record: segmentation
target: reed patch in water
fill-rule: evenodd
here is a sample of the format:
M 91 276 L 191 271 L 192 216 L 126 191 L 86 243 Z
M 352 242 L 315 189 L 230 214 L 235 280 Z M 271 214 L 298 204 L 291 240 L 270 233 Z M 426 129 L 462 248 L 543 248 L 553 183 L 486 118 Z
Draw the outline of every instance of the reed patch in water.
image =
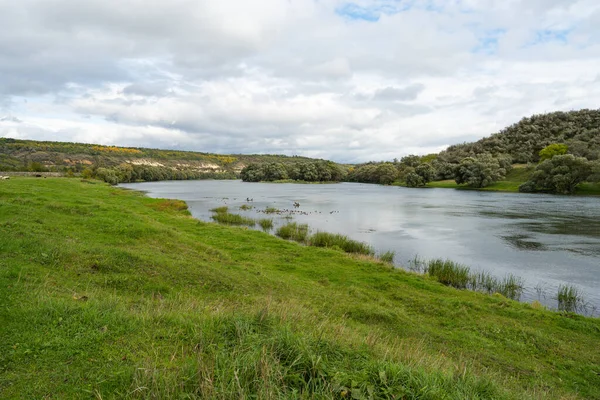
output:
M 226 212 L 218 212 L 210 218 L 217 222 L 228 225 L 238 225 L 255 226 L 256 222 L 254 219 L 242 216 L 238 214 L 234 214 Z
M 284 239 L 288 240 L 292 240 L 303 243 L 306 243 L 307 238 L 309 229 L 307 224 L 297 224 L 296 222 L 292 222 L 282 226 L 276 231 L 276 235 Z
M 369 255 L 374 255 L 374 249 L 369 245 L 363 242 L 353 240 L 344 235 L 325 232 L 318 232 L 310 237 L 309 244 L 312 246 L 319 247 L 336 248 L 348 253 L 355 253 Z

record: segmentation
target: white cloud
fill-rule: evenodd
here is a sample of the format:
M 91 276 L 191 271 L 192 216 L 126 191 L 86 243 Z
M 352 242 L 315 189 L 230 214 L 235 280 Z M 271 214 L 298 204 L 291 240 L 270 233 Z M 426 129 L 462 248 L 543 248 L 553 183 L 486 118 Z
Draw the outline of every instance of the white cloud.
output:
M 403 2 L 380 0 L 345 2 L 341 0 L 260 0 L 249 2 L 232 0 L 178 0 L 170 2 L 155 0 L 53 0 L 0 1 L 0 128 L 0 136 L 5 136 L 224 152 L 297 154 L 351 161 L 389 159 L 407 154 L 437 151 L 448 145 L 485 136 L 532 113 L 598 106 L 600 99 L 600 84 L 597 70 L 600 60 L 600 4 L 592 0 L 414 0 Z

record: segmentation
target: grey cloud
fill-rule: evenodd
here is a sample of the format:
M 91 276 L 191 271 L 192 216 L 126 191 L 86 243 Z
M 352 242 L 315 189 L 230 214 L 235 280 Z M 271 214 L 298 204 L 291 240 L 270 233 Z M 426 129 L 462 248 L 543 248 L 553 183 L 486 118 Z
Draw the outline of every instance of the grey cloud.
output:
M 376 91 L 373 97 L 374 100 L 383 101 L 398 101 L 415 100 L 420 93 L 425 89 L 425 85 L 418 83 L 402 88 L 390 87 L 383 88 Z
M 16 117 L 12 115 L 6 115 L 8 116 L 0 117 L 0 122 L 8 122 L 19 123 L 23 122 L 23 121 Z
M 169 85 L 163 83 L 141 82 L 137 82 L 129 85 L 123 88 L 122 92 L 126 95 L 136 95 L 148 97 L 161 97 L 167 95 L 169 92 Z

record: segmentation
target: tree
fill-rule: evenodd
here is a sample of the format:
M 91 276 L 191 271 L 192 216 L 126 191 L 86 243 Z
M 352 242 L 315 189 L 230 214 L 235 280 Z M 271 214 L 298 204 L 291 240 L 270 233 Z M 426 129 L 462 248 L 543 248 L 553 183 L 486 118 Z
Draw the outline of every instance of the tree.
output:
M 383 163 L 376 168 L 375 172 L 379 183 L 381 184 L 388 185 L 392 183 L 397 179 L 398 175 L 398 171 L 394 165 L 390 163 Z
M 588 179 L 593 173 L 592 164 L 587 159 L 569 154 L 563 155 L 556 155 L 550 159 L 544 161 L 537 166 L 530 180 L 519 187 L 519 191 L 526 192 L 541 191 L 560 194 L 573 194 L 578 184 Z
M 409 172 L 406 176 L 406 185 L 409 187 L 417 187 L 424 186 L 425 184 L 422 177 L 416 173 L 414 172 Z
M 556 144 L 551 144 L 547 146 L 541 150 L 539 152 L 540 161 L 544 161 L 552 158 L 557 155 L 562 155 L 566 154 L 568 150 L 568 146 L 564 144 L 554 143 Z
M 505 169 L 501 168 L 498 160 L 489 154 L 485 153 L 474 157 L 467 157 L 462 160 L 455 172 L 455 180 L 457 184 L 462 184 L 466 183 L 470 186 L 477 188 L 483 188 L 498 180 L 502 179 L 506 173 Z
M 433 167 L 428 163 L 423 163 L 425 164 L 421 164 L 415 168 L 415 173 L 421 177 L 423 184 L 424 185 L 431 181 L 434 177 L 435 175 L 435 171 Z

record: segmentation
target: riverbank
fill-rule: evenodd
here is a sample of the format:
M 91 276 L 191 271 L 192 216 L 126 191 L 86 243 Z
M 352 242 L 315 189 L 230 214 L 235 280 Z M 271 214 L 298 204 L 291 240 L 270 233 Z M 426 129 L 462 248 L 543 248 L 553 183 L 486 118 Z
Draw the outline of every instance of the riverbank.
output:
M 98 182 L 61 178 L 15 178 L 0 184 L 0 304 L 0 397 L 110 398 L 187 397 L 223 398 L 256 396 L 260 398 L 291 397 L 389 398 L 394 395 L 416 398 L 560 398 L 600 398 L 600 348 L 600 320 L 558 313 L 503 298 L 449 288 L 429 278 L 389 268 L 385 264 L 351 257 L 334 250 L 305 247 L 256 231 L 200 222 L 190 217 L 182 201 L 155 199 Z
M 434 181 L 427 184 L 426 187 L 431 188 L 448 188 L 462 190 L 491 191 L 519 193 L 519 186 L 527 181 L 535 169 L 522 166 L 516 166 L 506 176 L 504 180 L 496 182 L 483 188 L 474 188 L 464 184 L 459 185 L 453 180 Z M 594 183 L 584 182 L 579 185 L 576 190 L 575 195 L 600 195 L 600 183 Z

